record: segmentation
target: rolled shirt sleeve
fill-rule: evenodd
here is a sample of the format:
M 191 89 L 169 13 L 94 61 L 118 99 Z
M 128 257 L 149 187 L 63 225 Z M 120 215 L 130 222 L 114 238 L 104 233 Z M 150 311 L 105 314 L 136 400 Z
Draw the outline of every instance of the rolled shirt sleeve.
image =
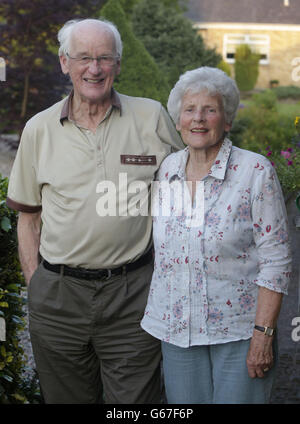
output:
M 259 264 L 259 272 L 255 281 L 260 286 L 282 293 L 287 294 L 291 270 L 291 251 L 289 239 L 288 222 L 284 200 L 281 189 L 275 170 L 267 160 L 262 160 L 257 163 L 258 175 L 254 184 L 252 206 L 253 235 L 257 249 L 258 260 Z
M 23 131 L 19 146 L 11 173 L 9 183 L 7 201 L 8 206 L 22 212 L 36 212 L 42 209 L 41 186 L 37 180 L 36 169 L 36 154 L 34 142 L 35 137 L 31 129 L 30 120 Z

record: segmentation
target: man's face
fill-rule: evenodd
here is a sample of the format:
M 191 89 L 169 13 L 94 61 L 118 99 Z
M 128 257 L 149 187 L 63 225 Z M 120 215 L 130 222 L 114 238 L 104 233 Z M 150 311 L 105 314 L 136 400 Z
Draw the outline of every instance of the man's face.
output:
M 114 38 L 112 33 L 105 26 L 86 24 L 80 26 L 73 31 L 70 42 L 70 51 L 67 52 L 70 57 L 61 55 L 60 60 L 63 73 L 69 74 L 73 84 L 74 90 L 74 95 L 83 101 L 91 103 L 101 103 L 110 98 L 111 90 L 115 76 L 119 74 L 120 70 L 120 59 L 116 59 L 112 65 L 102 64 L 104 63 L 94 60 L 87 64 L 81 63 L 80 58 L 87 57 L 97 58 L 101 56 L 116 56 L 116 51 Z

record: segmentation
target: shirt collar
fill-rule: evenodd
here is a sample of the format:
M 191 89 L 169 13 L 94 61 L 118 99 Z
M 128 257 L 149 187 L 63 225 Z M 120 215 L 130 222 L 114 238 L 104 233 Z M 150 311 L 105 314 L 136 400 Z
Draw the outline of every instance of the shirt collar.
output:
M 227 138 L 225 138 L 219 151 L 215 161 L 211 168 L 210 172 L 209 170 L 209 175 L 217 179 L 219 179 L 224 180 L 225 176 L 232 147 L 232 142 Z
M 63 105 L 61 112 L 60 119 L 60 123 L 63 125 L 64 120 L 68 119 L 70 110 L 71 101 L 73 97 L 74 93 L 73 89 L 66 99 Z M 120 98 L 117 92 L 112 87 L 111 94 L 111 106 L 119 110 L 121 116 L 122 110 Z
M 210 170 L 208 175 L 217 179 L 224 180 L 227 168 L 232 146 L 232 142 L 227 138 L 225 138 L 220 149 L 218 153 L 215 161 Z M 179 161 L 175 167 L 174 172 L 171 173 L 169 177 L 169 184 L 176 180 L 185 180 L 185 171 L 187 162 L 189 155 L 189 150 L 188 145 L 183 151 Z

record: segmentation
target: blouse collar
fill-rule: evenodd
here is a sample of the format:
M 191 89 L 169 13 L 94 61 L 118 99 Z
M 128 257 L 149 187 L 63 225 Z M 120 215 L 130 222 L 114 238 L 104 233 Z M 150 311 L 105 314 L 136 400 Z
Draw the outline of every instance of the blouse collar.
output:
M 208 175 L 217 179 L 224 180 L 232 147 L 232 142 L 227 138 L 225 138 L 217 155 L 216 159 L 209 172 Z M 187 162 L 189 155 L 189 147 L 187 146 L 182 152 L 179 158 L 179 161 L 175 164 L 174 168 L 174 172 L 169 174 L 169 181 L 170 183 L 178 179 L 183 180 L 185 179 L 185 171 Z

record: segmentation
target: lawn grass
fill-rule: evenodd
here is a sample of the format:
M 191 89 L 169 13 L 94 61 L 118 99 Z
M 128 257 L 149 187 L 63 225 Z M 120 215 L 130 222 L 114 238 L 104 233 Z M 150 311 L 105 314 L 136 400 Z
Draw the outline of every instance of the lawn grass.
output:
M 280 101 L 278 101 L 278 109 L 280 113 L 296 117 L 296 116 L 300 116 L 300 101 L 294 102 L 296 101 L 282 100 Z

